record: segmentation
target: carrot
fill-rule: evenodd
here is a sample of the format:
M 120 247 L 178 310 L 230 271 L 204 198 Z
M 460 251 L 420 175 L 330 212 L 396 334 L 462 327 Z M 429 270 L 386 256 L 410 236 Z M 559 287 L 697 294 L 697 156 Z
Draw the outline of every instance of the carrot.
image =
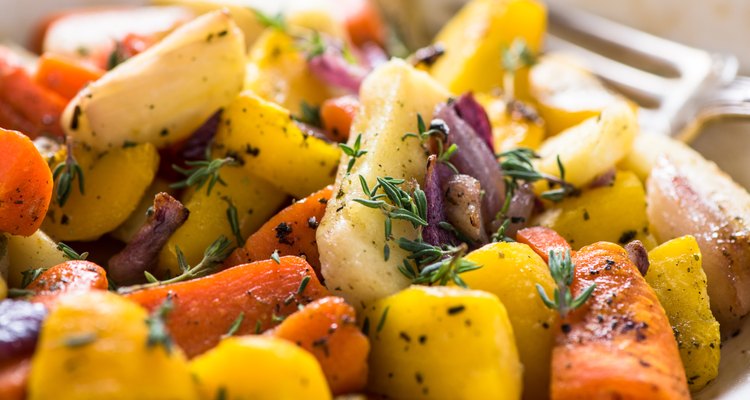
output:
M 291 315 L 273 330 L 268 333 L 295 343 L 312 353 L 318 360 L 334 395 L 356 392 L 364 389 L 367 382 L 368 369 L 367 360 L 370 346 L 367 337 L 363 335 L 356 323 L 355 310 L 340 297 L 326 297 L 309 304 L 299 311 Z
M 0 126 L 9 129 L 23 129 L 26 134 L 33 138 L 45 133 L 62 136 L 63 132 L 59 122 L 60 117 L 66 105 L 65 99 L 53 92 L 37 84 L 24 69 L 13 61 L 11 53 L 8 49 L 0 48 L 0 104 L 6 104 L 5 110 L 0 115 Z
M 11 359 L 0 362 L 0 399 L 9 400 L 22 400 L 26 398 L 26 387 L 31 366 L 31 356 L 22 356 L 20 357 Z
M 95 290 L 108 290 L 108 282 L 105 270 L 95 263 L 83 260 L 71 260 L 54 266 L 41 273 L 26 289 L 36 292 L 30 301 L 35 302 L 42 303 L 48 306 L 52 305 L 58 296 L 62 294 L 76 291 Z
M 285 317 L 297 311 L 299 304 L 306 304 L 329 294 L 318 280 L 309 264 L 299 257 L 281 257 L 279 263 L 269 260 L 241 265 L 198 279 L 140 290 L 125 296 L 150 310 L 157 308 L 170 296 L 175 305 L 167 320 L 168 328 L 176 344 L 180 346 L 188 357 L 192 358 L 214 347 L 240 317 L 241 321 L 235 335 L 259 333 L 275 326 Z
M 278 250 L 279 255 L 291 255 L 304 257 L 315 270 L 318 275 L 320 274 L 320 264 L 316 238 L 316 229 L 325 212 L 326 205 L 332 194 L 332 187 L 329 186 L 289 206 L 270 219 L 256 232 L 249 237 L 243 247 L 236 249 L 223 264 L 228 267 L 249 262 L 269 259 L 274 252 Z
M 37 71 L 34 77 L 36 82 L 40 85 L 55 92 L 67 100 L 71 99 L 84 87 L 90 82 L 94 81 L 103 75 L 104 71 L 94 67 L 66 57 L 47 53 L 40 57 Z
M 597 285 L 591 298 L 583 305 L 562 318 L 553 353 L 551 394 L 552 400 L 582 399 L 690 399 L 688 388 L 677 345 L 669 321 L 654 292 L 631 261 L 623 248 L 612 243 L 600 242 L 580 249 L 572 258 L 576 268 L 571 290 L 574 298 L 593 283 Z
M 47 212 L 52 195 L 53 181 L 51 172 L 47 164 L 29 138 L 19 132 L 0 129 L 0 231 L 16 235 L 28 236 L 34 233 L 40 226 Z
M 348 95 L 330 99 L 323 102 L 320 110 L 321 118 L 324 130 L 331 136 L 330 139 L 337 142 L 346 142 L 349 136 L 351 127 L 353 120 L 357 113 L 360 105 L 359 101 L 355 96 Z
M 353 43 L 358 46 L 371 42 L 375 43 L 382 46 L 385 42 L 385 26 L 376 6 L 369 0 L 351 0 L 337 3 L 344 11 L 345 26 Z
M 526 244 L 530 247 L 548 263 L 549 251 L 562 251 L 571 250 L 570 244 L 560 235 L 555 231 L 546 227 L 537 226 L 521 229 L 517 234 L 515 241 Z

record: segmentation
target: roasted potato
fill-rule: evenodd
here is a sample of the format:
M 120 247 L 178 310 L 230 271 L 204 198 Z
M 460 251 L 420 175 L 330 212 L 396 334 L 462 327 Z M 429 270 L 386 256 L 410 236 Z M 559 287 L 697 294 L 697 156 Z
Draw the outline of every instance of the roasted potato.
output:
M 530 106 L 520 103 L 523 109 L 509 111 L 508 103 L 501 97 L 480 94 L 476 95 L 477 100 L 484 106 L 492 126 L 493 140 L 495 152 L 499 153 L 521 147 L 533 149 L 538 149 L 545 137 L 545 126 L 543 121 Z
M 32 235 L 28 237 L 13 235 L 8 235 L 7 251 L 8 261 L 8 283 L 11 287 L 20 288 L 23 278 L 23 272 L 35 268 L 48 268 L 66 261 L 62 251 L 57 248 L 57 244 L 39 229 Z

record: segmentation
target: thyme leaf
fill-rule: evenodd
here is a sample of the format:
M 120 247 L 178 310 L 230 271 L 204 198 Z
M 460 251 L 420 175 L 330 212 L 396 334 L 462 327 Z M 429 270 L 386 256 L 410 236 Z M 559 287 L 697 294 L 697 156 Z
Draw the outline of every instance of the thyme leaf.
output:
M 362 134 L 360 132 L 356 138 L 354 142 L 352 147 L 351 147 L 344 143 L 340 143 L 339 146 L 344 154 L 350 157 L 347 165 L 347 169 L 346 173 L 349 174 L 351 171 L 358 158 L 362 156 L 368 152 L 367 150 L 361 150 L 361 138 Z
M 161 305 L 160 305 L 146 318 L 145 322 L 148 328 L 147 347 L 163 346 L 165 350 L 168 354 L 171 353 L 173 345 L 173 341 L 167 329 L 166 320 L 169 315 L 173 310 L 174 306 L 171 293 L 169 294 Z
M 281 12 L 274 15 L 269 15 L 257 9 L 251 9 L 260 24 L 267 28 L 272 28 L 282 32 L 287 31 L 287 24 L 284 16 Z
M 570 311 L 574 310 L 584 304 L 591 295 L 596 287 L 596 284 L 593 284 L 582 291 L 577 297 L 573 298 L 570 288 L 574 276 L 575 266 L 570 257 L 570 250 L 566 250 L 564 254 L 560 251 L 549 250 L 549 267 L 552 277 L 556 284 L 553 295 L 553 299 L 550 299 L 544 289 L 540 284 L 535 285 L 543 303 L 549 308 L 557 311 L 561 317 L 565 317 Z
M 89 254 L 90 253 L 86 252 L 80 254 L 76 252 L 76 251 L 66 244 L 62 242 L 59 242 L 56 247 L 58 250 L 62 251 L 64 256 L 70 260 L 86 260 Z
M 230 198 L 226 196 L 222 197 L 222 198 L 228 205 L 226 212 L 226 215 L 233 235 L 237 244 L 237 247 L 241 247 L 244 245 L 244 241 L 242 237 L 237 209 Z
M 69 135 L 66 139 L 67 156 L 65 160 L 59 163 L 53 170 L 53 180 L 56 184 L 55 193 L 55 199 L 59 206 L 63 207 L 71 194 L 73 182 L 77 179 L 79 192 L 84 195 L 84 179 L 83 170 L 76 160 L 73 153 L 73 140 Z
M 434 137 L 437 148 L 437 160 L 450 168 L 453 172 L 457 174 L 458 170 L 449 160 L 458 149 L 456 143 L 452 144 L 446 148 L 445 147 L 450 130 L 447 124 L 441 119 L 433 119 L 428 128 L 425 123 L 423 117 L 418 112 L 417 117 L 417 121 L 418 133 L 407 133 L 402 136 L 402 140 L 409 138 L 417 138 L 424 149 L 429 152 L 429 143 Z
M 183 168 L 176 165 L 172 166 L 174 170 L 187 177 L 185 180 L 170 185 L 171 188 L 183 188 L 191 186 L 195 186 L 197 192 L 208 182 L 206 195 L 210 195 L 213 187 L 218 183 L 226 187 L 226 182 L 220 177 L 220 169 L 227 165 L 237 165 L 236 159 L 229 157 L 219 159 L 196 161 L 187 161 L 188 168 Z
M 230 337 L 236 334 L 240 327 L 244 319 L 245 315 L 243 311 L 241 311 L 228 330 L 222 337 L 225 338 Z

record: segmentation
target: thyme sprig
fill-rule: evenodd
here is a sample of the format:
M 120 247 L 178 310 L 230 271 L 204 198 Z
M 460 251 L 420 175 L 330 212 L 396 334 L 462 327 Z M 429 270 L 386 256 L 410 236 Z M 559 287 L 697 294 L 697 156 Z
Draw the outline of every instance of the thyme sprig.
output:
M 238 211 L 232 200 L 226 196 L 221 197 L 227 204 L 226 214 L 231 230 L 236 242 L 238 247 L 244 246 L 244 241 L 242 236 L 241 231 L 239 220 Z
M 270 15 L 263 12 L 257 9 L 251 8 L 252 12 L 254 13 L 257 20 L 260 24 L 267 28 L 272 28 L 283 32 L 287 31 L 288 26 L 284 17 L 283 13 L 278 13 L 274 15 Z
M 168 331 L 166 321 L 167 318 L 174 308 L 174 305 L 171 294 L 166 297 L 166 299 L 146 318 L 145 322 L 148 328 L 147 347 L 163 346 L 168 355 L 171 353 L 173 346 L 173 341 Z
M 78 253 L 68 245 L 62 242 L 59 242 L 56 247 L 58 250 L 62 251 L 64 256 L 70 260 L 86 260 L 89 254 L 88 252 Z
M 346 173 L 349 174 L 351 171 L 358 158 L 362 156 L 368 152 L 367 150 L 361 150 L 361 138 L 362 134 L 360 132 L 357 136 L 354 142 L 352 147 L 351 147 L 344 143 L 340 143 L 339 146 L 346 155 L 350 157 L 349 161 L 348 161 Z
M 537 62 L 536 56 L 531 50 L 524 39 L 520 38 L 516 38 L 510 45 L 502 49 L 502 64 L 504 72 L 503 77 L 503 83 L 506 101 L 510 101 L 515 97 L 514 88 L 514 82 L 517 71 L 525 67 L 532 66 Z
M 458 146 L 454 143 L 445 148 L 445 144 L 447 140 L 450 130 L 447 124 L 441 119 L 433 119 L 428 128 L 423 118 L 418 112 L 417 117 L 417 121 L 418 133 L 407 133 L 402 136 L 402 140 L 409 138 L 418 138 L 423 148 L 428 149 L 430 140 L 434 137 L 437 147 L 437 160 L 450 168 L 453 172 L 457 174 L 458 170 L 449 160 L 458 149 Z
M 21 287 L 26 288 L 33 282 L 43 273 L 49 269 L 49 267 L 40 267 L 34 268 L 22 272 L 22 278 Z M 64 257 L 70 260 L 85 260 L 90 253 L 86 252 L 80 254 L 63 242 L 59 242 L 56 247 L 56 248 L 62 252 Z
M 55 200 L 61 208 L 67 201 L 71 193 L 73 183 L 77 178 L 79 192 L 84 195 L 84 179 L 83 170 L 76 160 L 73 153 L 74 148 L 72 139 L 69 135 L 66 139 L 67 154 L 65 160 L 59 163 L 53 170 L 53 180 L 56 184 L 55 195 Z
M 193 161 L 186 161 L 186 165 L 190 168 L 184 168 L 173 164 L 172 168 L 181 174 L 186 176 L 185 180 L 171 184 L 170 188 L 183 188 L 195 185 L 196 191 L 200 190 L 208 182 L 206 195 L 210 195 L 213 188 L 217 183 L 226 186 L 226 182 L 220 177 L 220 169 L 225 166 L 230 165 L 236 165 L 237 161 L 231 157 L 218 159 Z
M 569 312 L 576 309 L 585 303 L 592 294 L 597 284 L 592 284 L 580 293 L 577 297 L 573 298 L 570 288 L 574 275 L 575 266 L 570 257 L 570 249 L 565 252 L 550 250 L 549 255 L 549 267 L 552 277 L 556 284 L 553 296 L 554 300 L 549 298 L 543 287 L 539 284 L 535 285 L 542 300 L 547 307 L 557 311 L 561 317 L 565 317 Z
M 463 257 L 468 250 L 468 246 L 464 243 L 459 246 L 444 245 L 440 247 L 432 245 L 423 241 L 419 238 L 415 240 L 400 238 L 398 242 L 399 247 L 411 253 L 399 268 L 400 272 L 415 284 L 442 285 L 452 282 L 466 289 L 467 286 L 460 274 L 481 268 L 481 266 Z
M 322 127 L 322 123 L 320 111 L 320 107 L 310 104 L 303 100 L 300 103 L 300 114 L 292 116 L 296 121 L 320 128 Z

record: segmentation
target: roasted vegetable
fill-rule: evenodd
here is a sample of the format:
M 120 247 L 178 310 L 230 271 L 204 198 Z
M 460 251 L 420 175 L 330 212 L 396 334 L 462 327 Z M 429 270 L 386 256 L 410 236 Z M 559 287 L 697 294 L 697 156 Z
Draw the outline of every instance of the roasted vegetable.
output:
M 0 362 L 4 363 L 10 360 L 20 357 L 30 356 L 34 351 L 41 326 L 47 314 L 46 308 L 42 305 L 23 300 L 17 300 L 7 299 L 0 301 Z
M 105 270 L 96 264 L 85 260 L 70 260 L 52 267 L 40 273 L 26 288 L 34 293 L 31 301 L 45 304 L 51 309 L 59 296 L 68 293 L 93 290 L 107 290 L 109 286 Z
M 351 130 L 359 134 L 350 136 L 348 146 L 352 146 L 361 132 L 361 147 L 368 152 L 357 158 L 351 170 L 347 173 L 349 159 L 345 155 L 339 167 L 333 198 L 328 202 L 326 213 L 317 232 L 318 247 L 321 259 L 322 272 L 328 286 L 357 308 L 409 286 L 410 281 L 397 270 L 407 252 L 391 244 L 390 257 L 386 261 L 384 255 L 384 217 L 381 211 L 358 204 L 355 200 L 365 198 L 359 176 L 374 186 L 378 177 L 413 179 L 423 183 L 427 159 L 417 139 L 403 140 L 404 134 L 417 131 L 417 115 L 428 116 L 439 102 L 444 101 L 448 94 L 428 75 L 413 68 L 402 61 L 395 59 L 374 70 L 364 83 L 361 92 L 361 107 Z M 393 221 L 392 233 L 395 238 L 416 239 L 417 231 L 407 221 Z
M 405 290 L 380 300 L 366 309 L 365 322 L 371 343 L 369 388 L 372 392 L 396 399 L 468 399 L 485 398 L 520 399 L 522 387 L 522 370 L 515 344 L 513 331 L 504 306 L 495 296 L 485 292 L 456 288 L 413 286 Z
M 66 261 L 64 254 L 50 238 L 39 229 L 34 234 L 28 237 L 9 235 L 7 236 L 8 270 L 8 282 L 11 287 L 20 288 L 22 284 L 24 272 L 36 268 L 48 268 Z
M 524 373 L 523 395 L 525 399 L 537 399 L 546 398 L 549 394 L 550 367 L 553 339 L 553 330 L 556 323 L 556 315 L 551 309 L 547 308 L 539 297 L 535 284 L 539 284 L 550 294 L 555 286 L 546 263 L 528 245 L 517 243 L 506 243 L 502 242 L 487 245 L 468 254 L 466 258 L 482 266 L 482 268 L 462 274 L 462 278 L 470 288 L 489 292 L 497 296 L 506 308 L 513 331 Z
M 346 142 L 350 134 L 350 130 L 357 113 L 359 112 L 360 103 L 357 97 L 349 95 L 326 100 L 322 104 L 320 110 L 321 121 L 325 130 L 330 134 L 333 141 L 342 142 Z
M 62 296 L 43 325 L 37 350 L 33 357 L 28 389 L 28 399 L 101 399 L 120 398 L 163 399 L 167 398 L 196 399 L 197 395 L 186 361 L 180 349 L 166 346 L 167 333 L 162 331 L 157 332 L 147 324 L 148 313 L 136 304 L 110 292 L 104 291 L 90 291 Z M 155 336 L 162 341 L 153 342 Z
M 545 122 L 530 105 L 516 100 L 509 104 L 504 98 L 478 93 L 477 100 L 484 106 L 491 123 L 495 152 L 499 153 L 521 147 L 533 149 L 539 148 L 545 136 Z
M 244 91 L 223 111 L 222 122 L 215 138 L 214 153 L 221 156 L 231 156 L 237 158 L 247 171 L 266 180 L 278 188 L 298 198 L 302 198 L 317 190 L 333 182 L 336 167 L 340 154 L 339 148 L 320 139 L 306 135 L 296 125 L 288 111 L 273 103 L 266 101 L 249 91 Z
M 100 151 L 117 148 L 129 142 L 150 143 L 159 148 L 186 138 L 219 109 L 228 105 L 241 89 L 244 76 L 245 46 L 242 34 L 227 12 L 216 11 L 202 16 L 182 26 L 148 50 L 126 61 L 80 92 L 68 105 L 63 115 L 62 124 L 68 135 Z
M 76 146 L 74 152 L 75 157 L 82 170 L 83 177 L 77 177 L 70 185 L 70 194 L 63 206 L 57 201 L 53 202 L 42 225 L 42 229 L 53 238 L 64 241 L 96 239 L 102 235 L 113 230 L 125 221 L 137 206 L 142 196 L 154 178 L 158 164 L 158 155 L 153 145 L 147 143 L 139 145 L 114 148 L 101 154 L 84 145 Z M 63 149 L 52 162 L 63 162 L 67 153 Z M 79 179 L 84 179 L 84 190 L 81 194 Z M 57 191 L 61 181 L 59 178 L 55 185 Z
M 564 316 L 556 330 L 556 342 L 553 352 L 551 394 L 552 399 L 610 398 L 631 399 L 689 399 L 690 395 L 678 350 L 669 321 L 654 292 L 630 260 L 624 249 L 612 243 L 600 242 L 583 248 L 571 257 L 576 271 L 570 288 L 574 298 L 592 285 L 596 285 L 592 295 L 583 305 Z
M 285 340 L 266 336 L 246 336 L 224 339 L 216 348 L 193 360 L 190 365 L 190 369 L 198 384 L 203 399 L 253 399 L 262 400 L 331 399 L 331 395 L 321 368 L 313 356 L 306 351 Z M 249 374 L 248 365 L 253 369 Z
M 64 98 L 69 101 L 82 89 L 88 84 L 96 80 L 102 76 L 104 72 L 102 70 L 79 61 L 57 54 L 44 53 L 40 58 L 34 78 L 41 85 L 55 92 Z
M 367 382 L 368 368 L 369 341 L 361 332 L 357 323 L 354 309 L 340 297 L 327 297 L 312 302 L 299 311 L 289 316 L 278 326 L 268 333 L 294 343 L 312 353 L 321 365 L 329 386 L 334 395 L 357 392 L 363 390 Z
M 571 246 L 565 239 L 552 229 L 540 226 L 535 226 L 522 229 L 517 233 L 516 238 L 519 243 L 526 244 L 546 262 L 549 262 L 549 255 L 550 251 L 561 253 L 571 250 Z
M 706 277 L 701 265 L 701 256 L 697 241 L 691 236 L 684 236 L 665 243 L 649 252 L 649 268 L 645 278 L 654 290 L 670 321 L 680 352 L 691 392 L 698 391 L 718 375 L 720 352 L 720 340 L 719 325 L 710 311 Z

